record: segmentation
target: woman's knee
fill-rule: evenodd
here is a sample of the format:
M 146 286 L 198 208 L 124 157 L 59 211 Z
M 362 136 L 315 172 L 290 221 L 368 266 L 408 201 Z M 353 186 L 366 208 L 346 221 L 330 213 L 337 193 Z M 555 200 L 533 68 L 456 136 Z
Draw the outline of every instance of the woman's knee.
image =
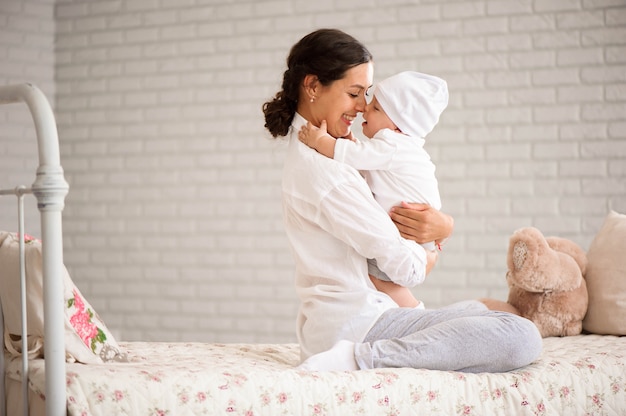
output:
M 531 321 L 522 317 L 512 315 L 510 319 L 514 321 L 513 326 L 515 335 L 509 338 L 510 343 L 509 348 L 510 357 L 513 368 L 517 368 L 522 367 L 531 363 L 540 357 L 542 351 L 543 343 L 541 335 L 535 324 Z

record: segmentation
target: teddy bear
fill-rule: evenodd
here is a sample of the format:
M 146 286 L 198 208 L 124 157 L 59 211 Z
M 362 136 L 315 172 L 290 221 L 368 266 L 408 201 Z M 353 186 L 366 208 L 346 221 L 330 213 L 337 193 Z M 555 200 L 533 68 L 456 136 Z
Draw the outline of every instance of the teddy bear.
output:
M 522 316 L 534 322 L 543 337 L 579 335 L 582 330 L 582 321 L 588 308 L 588 296 L 586 283 L 584 278 L 587 266 L 586 252 L 578 245 L 572 241 L 561 237 L 545 237 L 537 228 L 527 227 L 516 230 L 510 238 L 507 259 L 508 270 L 506 274 L 509 291 L 507 303 Z

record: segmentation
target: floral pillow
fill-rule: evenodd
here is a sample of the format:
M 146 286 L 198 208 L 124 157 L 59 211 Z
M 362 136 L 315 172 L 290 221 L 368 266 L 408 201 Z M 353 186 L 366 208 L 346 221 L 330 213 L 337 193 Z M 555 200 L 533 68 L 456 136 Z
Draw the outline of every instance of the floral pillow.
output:
M 82 295 L 71 279 L 64 266 L 62 272 L 64 288 L 65 333 L 66 360 L 84 363 L 101 363 L 109 361 L 126 361 L 126 356 L 120 349 L 115 339 L 93 308 Z M 21 319 L 19 257 L 19 240 L 15 233 L 0 231 L 0 299 L 5 323 L 4 344 L 9 352 L 16 355 L 21 354 L 22 345 L 21 336 Z M 41 241 L 26 235 L 25 240 L 25 256 L 28 352 L 30 358 L 43 356 L 44 333 L 43 298 L 43 279 Z

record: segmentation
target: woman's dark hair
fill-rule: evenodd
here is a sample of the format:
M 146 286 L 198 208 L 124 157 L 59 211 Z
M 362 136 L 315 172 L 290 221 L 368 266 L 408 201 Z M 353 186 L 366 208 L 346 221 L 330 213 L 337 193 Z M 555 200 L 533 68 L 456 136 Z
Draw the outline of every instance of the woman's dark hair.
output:
M 274 137 L 287 135 L 297 109 L 299 87 L 306 75 L 315 75 L 321 84 L 326 86 L 335 81 L 343 78 L 347 70 L 364 63 L 372 61 L 372 56 L 365 46 L 351 36 L 337 29 L 319 29 L 305 36 L 291 48 L 287 61 L 287 69 L 283 75 L 282 88 L 273 99 L 263 104 L 263 110 L 265 117 L 265 126 Z

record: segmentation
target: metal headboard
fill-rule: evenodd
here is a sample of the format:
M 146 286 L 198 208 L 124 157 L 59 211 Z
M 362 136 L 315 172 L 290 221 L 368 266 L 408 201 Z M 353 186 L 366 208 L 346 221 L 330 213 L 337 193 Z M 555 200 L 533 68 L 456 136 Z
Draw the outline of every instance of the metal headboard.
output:
M 21 84 L 9 86 L 0 86 L 0 104 L 6 104 L 24 102 L 30 110 L 35 126 L 38 145 L 39 164 L 34 182 L 29 189 L 22 187 L 0 192 L 17 195 L 19 206 L 23 194 L 32 192 L 36 197 L 41 219 L 44 302 L 44 312 L 45 326 L 44 330 L 45 388 L 45 407 L 47 416 L 61 416 L 66 414 L 66 388 L 62 269 L 63 264 L 62 217 L 64 201 L 69 189 L 61 168 L 58 136 L 55 118 L 49 102 L 39 88 L 31 84 Z M 23 391 L 26 391 L 26 405 L 28 391 L 24 384 L 28 385 L 27 374 L 27 363 L 24 363 L 26 373 L 22 374 Z M 23 248 L 24 231 L 20 230 L 20 247 Z M 23 348 L 23 360 L 27 362 L 27 352 L 27 348 Z M 4 370 L 2 376 L 2 387 L 4 387 Z M 22 333 L 22 340 L 26 339 L 26 334 Z M 26 316 L 21 319 L 26 322 Z

